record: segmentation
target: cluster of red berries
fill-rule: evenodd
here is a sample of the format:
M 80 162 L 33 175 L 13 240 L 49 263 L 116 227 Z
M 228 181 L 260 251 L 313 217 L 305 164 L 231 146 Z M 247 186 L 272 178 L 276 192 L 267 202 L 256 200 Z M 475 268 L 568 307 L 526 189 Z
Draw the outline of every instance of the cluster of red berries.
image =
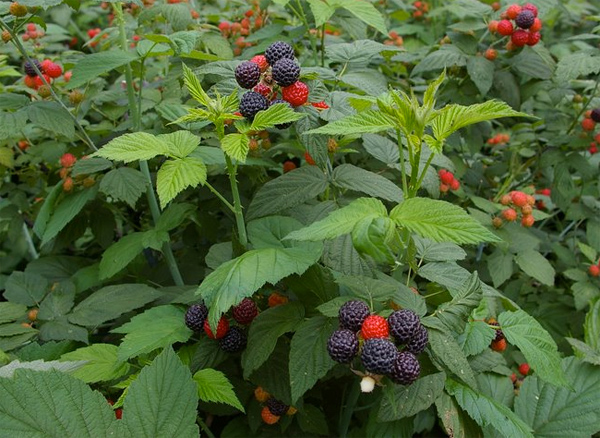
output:
M 412 14 L 413 18 L 418 19 L 423 19 L 425 15 L 429 10 L 429 5 L 427 2 L 421 1 L 414 1 L 412 5 L 415 9 Z
M 260 403 L 265 405 L 261 411 L 261 417 L 264 423 L 270 425 L 275 424 L 280 420 L 281 416 L 286 415 L 290 416 L 294 415 L 297 411 L 293 406 L 286 405 L 285 403 L 273 397 L 259 385 L 254 391 L 255 399 Z
M 519 395 L 519 390 L 523 383 L 525 377 L 529 375 L 531 370 L 528 363 L 523 363 L 519 365 L 518 369 L 519 377 L 516 373 L 512 373 L 510 377 L 514 387 L 515 395 Z
M 538 10 L 536 6 L 530 3 L 528 3 L 523 6 L 516 4 L 511 5 L 500 15 L 501 21 L 493 20 L 488 23 L 488 29 L 492 34 L 497 33 L 502 36 L 509 36 L 510 40 L 506 46 L 507 51 L 527 45 L 534 46 L 540 41 L 541 37 L 540 31 L 542 27 L 542 23 L 538 16 Z
M 586 111 L 584 114 L 584 118 L 581 123 L 582 129 L 586 132 L 590 133 L 594 131 L 596 127 L 597 123 L 600 123 L 600 108 L 595 108 L 597 109 Z M 600 143 L 600 132 L 594 136 L 594 141 L 590 142 L 588 150 L 592 155 L 598 152 L 598 146 Z
M 445 169 L 439 169 L 438 173 L 440 180 L 440 193 L 447 193 L 449 190 L 456 191 L 460 188 L 460 183 L 455 177 L 453 173 Z
M 501 227 L 504 220 L 508 222 L 515 222 L 519 217 L 519 211 L 521 215 L 521 225 L 524 227 L 532 227 L 535 221 L 533 214 L 533 207 L 535 204 L 535 198 L 532 196 L 520 191 L 512 191 L 508 194 L 501 197 L 500 204 L 509 207 L 501 211 L 501 216 L 493 218 L 493 225 L 497 228 Z
M 536 194 L 541 195 L 548 197 L 552 196 L 551 195 L 551 189 L 549 188 L 544 188 L 536 190 Z M 538 199 L 535 204 L 537 209 L 542 210 L 546 209 L 546 207 L 545 203 L 543 199 Z
M 243 18 L 237 22 L 230 23 L 229 21 L 223 21 L 219 23 L 218 27 L 223 37 L 234 40 L 234 55 L 239 56 L 243 49 L 252 45 L 252 43 L 246 42 L 245 37 L 249 35 L 253 31 L 260 29 L 265 24 L 266 18 L 266 11 L 262 11 L 257 2 L 252 9 L 246 11 Z
M 33 65 L 42 73 L 43 79 L 49 84 L 55 79 L 59 78 L 63 74 L 63 70 L 61 66 L 48 59 L 41 62 L 34 60 L 33 63 L 26 62 L 24 68 L 26 74 L 24 78 L 24 82 L 27 87 L 37 90 L 42 98 L 50 96 L 50 90 L 39 75 Z
M 389 34 L 389 39 L 384 40 L 384 44 L 387 45 L 403 46 L 403 39 L 402 37 L 398 35 L 398 33 L 394 31 L 390 31 Z
M 90 39 L 90 42 L 88 43 L 90 47 L 95 47 L 99 44 L 100 40 L 101 39 L 99 38 L 104 39 L 108 38 L 108 34 L 106 33 L 102 34 L 100 38 L 99 35 L 103 32 L 101 28 L 92 28 L 87 31 L 87 34 Z
M 487 323 L 494 328 L 495 332 L 495 336 L 490 345 L 491 349 L 497 352 L 502 352 L 506 350 L 507 344 L 505 337 L 501 329 L 499 324 L 495 318 L 488 318 Z
M 38 29 L 36 25 L 33 23 L 28 23 L 26 27 L 26 31 L 21 37 L 23 41 L 36 40 L 39 38 L 43 37 L 45 34 L 43 30 L 42 29 Z
M 122 420 L 122 408 L 119 407 L 119 408 L 114 409 L 116 419 L 120 420 L 121 418 Z M 107 399 L 107 402 L 112 406 L 114 405 L 114 401 L 110 399 Z
M 510 140 L 510 136 L 507 134 L 503 133 L 499 133 L 487 140 L 487 144 L 492 145 L 502 145 L 507 144 Z
M 62 167 L 59 172 L 60 177 L 63 181 L 63 191 L 68 192 L 72 192 L 74 185 L 74 180 L 70 175 L 73 167 L 77 160 L 77 159 L 72 153 L 66 153 L 61 156 L 60 160 L 60 164 Z
M 593 264 L 589 266 L 588 270 L 589 274 L 593 277 L 599 277 L 600 275 L 600 260 L 597 264 Z

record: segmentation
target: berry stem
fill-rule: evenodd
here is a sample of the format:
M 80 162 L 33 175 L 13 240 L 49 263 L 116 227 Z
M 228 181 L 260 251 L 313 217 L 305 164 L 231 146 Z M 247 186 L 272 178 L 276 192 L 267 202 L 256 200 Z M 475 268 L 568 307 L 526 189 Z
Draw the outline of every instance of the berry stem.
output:
M 83 140 L 89 147 L 95 151 L 99 150 L 98 149 L 83 127 L 79 122 L 77 118 L 62 101 L 55 91 L 51 84 L 47 81 L 40 70 L 28 54 L 17 35 L 9 27 L 1 17 L 0 20 L 0 26 L 11 34 L 11 41 L 16 47 L 23 57 L 32 67 L 43 83 L 45 85 L 49 88 L 52 98 L 66 111 L 73 120 L 74 124 L 81 133 Z
M 139 131 L 141 127 L 141 119 L 137 104 L 136 99 L 133 81 L 133 74 L 130 64 L 126 64 L 125 76 L 126 80 L 129 109 L 132 120 L 132 131 L 135 132 Z M 151 175 L 147 161 L 141 160 L 139 163 L 141 171 L 145 177 L 148 183 L 148 187 L 146 193 L 150 209 L 154 224 L 158 223 L 161 215 Z M 185 284 L 179 270 L 169 242 L 165 242 L 162 247 L 162 251 L 174 282 L 178 286 L 182 286 Z M 120 45 L 123 51 L 128 51 L 128 44 L 122 7 L 122 3 L 113 3 L 113 8 L 114 14 L 119 26 Z
M 404 194 L 408 195 L 408 188 L 406 175 L 405 162 L 403 147 L 402 142 L 402 135 L 400 129 L 396 129 L 397 135 L 397 141 L 399 153 L 400 161 L 401 172 L 402 184 Z
M 240 241 L 240 243 L 244 248 L 247 247 L 248 241 L 246 232 L 245 223 L 239 191 L 236 177 L 237 175 L 237 165 L 233 164 L 229 156 L 225 154 L 226 163 L 229 176 L 230 182 L 234 203 L 234 207 L 233 211 L 236 218 L 236 223 Z
M 202 419 L 200 416 L 201 415 L 198 415 L 196 420 L 201 429 L 204 431 L 209 438 L 215 438 L 215 436 L 204 421 Z

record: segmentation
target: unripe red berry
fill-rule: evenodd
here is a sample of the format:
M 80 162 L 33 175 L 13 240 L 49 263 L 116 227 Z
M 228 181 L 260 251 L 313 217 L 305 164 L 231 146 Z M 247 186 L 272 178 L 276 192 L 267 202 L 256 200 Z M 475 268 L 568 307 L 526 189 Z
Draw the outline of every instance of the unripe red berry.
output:
M 501 214 L 502 214 L 503 218 L 508 221 L 511 222 L 515 221 L 517 218 L 517 213 L 514 209 L 510 208 L 503 210 Z
M 484 55 L 486 59 L 492 61 L 496 59 L 498 54 L 497 50 L 493 49 L 494 48 L 490 48 L 486 50 Z
M 581 123 L 582 129 L 585 131 L 592 131 L 595 129 L 595 125 L 596 123 L 590 118 L 585 118 Z
M 589 274 L 593 277 L 599 277 L 600 275 L 600 266 L 598 265 L 591 265 L 588 269 Z
M 528 204 L 527 196 L 526 194 L 520 191 L 514 191 L 510 194 L 512 202 L 518 207 L 522 207 Z
M 530 227 L 534 225 L 535 220 L 532 214 L 524 214 L 522 217 L 521 221 L 521 225 L 525 227 Z
M 516 4 L 513 4 L 508 7 L 506 11 L 506 14 L 508 18 L 514 20 L 522 10 L 521 6 Z
M 520 364 L 518 369 L 520 374 L 524 376 L 526 376 L 528 375 L 530 371 L 530 367 L 528 363 L 524 363 Z
M 513 34 L 514 28 L 512 22 L 508 20 L 502 20 L 498 23 L 497 28 L 497 30 L 499 34 L 504 36 L 508 36 Z

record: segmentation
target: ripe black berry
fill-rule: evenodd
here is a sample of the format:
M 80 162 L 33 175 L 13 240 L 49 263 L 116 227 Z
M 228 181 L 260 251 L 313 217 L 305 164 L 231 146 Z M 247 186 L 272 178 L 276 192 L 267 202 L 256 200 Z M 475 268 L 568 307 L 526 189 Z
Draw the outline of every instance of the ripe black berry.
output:
M 341 307 L 339 311 L 339 319 L 340 327 L 351 330 L 353 332 L 359 331 L 364 321 L 370 313 L 369 307 L 363 301 L 353 300 L 347 302 L 343 305 Z
M 598 123 L 600 123 L 600 108 L 597 108 L 591 111 L 591 119 Z
M 276 416 L 281 416 L 285 414 L 288 410 L 289 406 L 282 402 L 274 398 L 269 398 L 271 399 L 267 400 L 266 405 L 271 413 Z
M 518 15 L 515 20 L 515 24 L 522 29 L 529 29 L 533 24 L 535 19 L 535 15 L 532 11 L 528 10 L 522 10 Z
M 244 298 L 238 305 L 233 307 L 232 314 L 234 320 L 240 324 L 245 325 L 249 325 L 258 314 L 258 309 L 254 301 L 250 298 Z
M 233 353 L 238 352 L 242 350 L 246 347 L 247 342 L 247 338 L 243 330 L 239 327 L 234 326 L 230 328 L 226 335 L 219 341 L 220 348 L 224 351 L 229 353 Z
M 286 87 L 294 83 L 299 80 L 300 74 L 300 68 L 296 62 L 292 59 L 284 58 L 278 61 L 273 65 L 272 70 L 272 78 L 278 85 L 282 87 Z
M 496 331 L 494 340 L 491 342 L 496 342 L 501 340 L 504 339 L 504 335 L 502 330 L 499 328 L 496 329 Z M 492 326 L 498 327 L 501 325 L 496 321 L 491 321 L 487 323 Z
M 405 385 L 409 385 L 419 378 L 420 370 L 420 364 L 416 357 L 411 352 L 402 352 L 397 357 L 392 366 L 389 376 L 394 382 Z
M 393 312 L 388 318 L 388 324 L 390 329 L 390 333 L 394 336 L 396 342 L 403 344 L 408 343 L 415 334 L 419 327 L 420 321 L 418 316 L 412 311 L 407 309 L 403 309 Z
M 347 329 L 342 329 L 340 330 L 334 331 L 328 341 L 327 348 L 330 357 L 335 361 L 341 363 L 349 363 L 358 353 L 359 342 L 355 332 L 353 332 Z
M 33 65 L 28 61 L 26 61 L 24 65 L 24 70 L 27 75 L 31 77 L 36 77 L 37 75 L 36 71 L 34 69 Z M 42 68 L 40 62 L 36 60 L 33 60 L 33 62 L 40 72 Z
M 268 108 L 269 104 L 268 100 L 262 95 L 258 93 L 253 91 L 249 91 L 242 96 L 239 109 L 241 114 L 246 118 L 252 120 L 257 113 Z
M 185 316 L 185 323 L 187 327 L 196 332 L 202 332 L 204 324 L 209 312 L 207 308 L 204 303 L 191 305 L 187 310 Z
M 270 106 L 274 105 L 275 104 L 281 104 L 281 103 L 285 104 L 289 107 L 292 108 L 291 104 L 289 102 L 285 101 L 282 99 L 276 99 L 272 101 L 271 100 Z M 292 124 L 292 122 L 287 122 L 289 123 L 278 124 L 274 126 L 278 129 L 285 129 L 289 128 Z
M 272 66 L 278 61 L 285 58 L 292 59 L 294 58 L 294 51 L 291 45 L 282 41 L 278 41 L 271 44 L 265 51 L 264 55 L 268 63 Z
M 419 325 L 419 326 L 415 334 L 406 346 L 406 350 L 416 355 L 417 355 L 423 352 L 428 342 L 428 333 L 426 329 L 423 325 Z
M 380 374 L 386 374 L 390 372 L 395 360 L 399 353 L 394 343 L 386 339 L 378 338 L 370 338 L 372 339 L 367 339 L 363 345 L 361 356 L 361 360 L 366 370 L 373 373 Z
M 259 66 L 255 63 L 248 61 L 246 61 L 237 66 L 235 70 L 235 76 L 236 80 L 241 87 L 248 89 L 250 89 L 257 85 L 260 79 L 261 72 Z

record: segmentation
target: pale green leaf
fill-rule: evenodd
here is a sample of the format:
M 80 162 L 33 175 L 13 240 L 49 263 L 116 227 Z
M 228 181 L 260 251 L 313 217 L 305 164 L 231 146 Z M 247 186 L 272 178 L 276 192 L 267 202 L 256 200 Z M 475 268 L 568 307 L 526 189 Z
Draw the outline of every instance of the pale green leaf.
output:
M 181 130 L 172 133 L 159 135 L 157 138 L 167 142 L 169 150 L 169 156 L 173 158 L 182 158 L 186 157 L 198 147 L 200 140 L 197 136 L 188 131 Z
M 426 198 L 412 198 L 404 201 L 391 211 L 390 217 L 396 221 L 398 225 L 410 231 L 437 242 L 452 242 L 461 244 L 487 242 L 497 242 L 501 240 L 469 215 L 461 208 L 448 202 Z
M 544 284 L 550 286 L 554 286 L 555 271 L 551 263 L 540 253 L 534 250 L 530 250 L 516 254 L 515 261 L 524 272 Z
M 207 402 L 223 403 L 234 407 L 242 412 L 246 412 L 234 391 L 232 385 L 227 378 L 222 372 L 209 368 L 200 370 L 194 374 L 193 378 L 197 386 L 198 395 L 201 400 Z
M 56 361 L 33 360 L 35 361 L 22 362 L 18 360 L 14 360 L 5 366 L 0 367 L 0 378 L 12 378 L 17 370 L 45 371 L 55 370 L 60 372 L 73 374 L 77 370 L 85 365 L 85 361 L 80 360 L 64 361 L 66 362 Z
M 308 0 L 308 3 L 315 18 L 315 23 L 316 27 L 319 27 L 326 23 L 336 11 L 336 8 L 323 0 Z
M 267 110 L 259 111 L 254 118 L 250 127 L 250 130 L 255 131 L 260 131 L 278 125 L 296 121 L 305 117 L 305 114 L 297 112 L 287 104 L 279 103 L 269 107 Z
M 141 160 L 148 160 L 159 155 L 169 155 L 169 144 L 166 142 L 151 134 L 143 132 L 139 132 L 122 135 L 112 140 L 104 146 L 97 152 L 92 155 L 105 158 L 115 161 L 131 162 Z
M 364 0 L 333 0 L 333 4 L 336 6 L 341 6 L 360 20 L 376 29 L 383 34 L 387 36 L 388 32 L 383 15 L 370 3 Z
M 194 157 L 186 157 L 166 161 L 162 165 L 157 173 L 157 191 L 162 209 L 182 191 L 187 188 L 202 185 L 206 182 L 207 174 L 207 170 L 205 165 L 202 160 Z
M 211 100 L 203 89 L 199 80 L 193 72 L 187 65 L 183 64 L 183 73 L 184 83 L 190 94 L 190 95 L 202 105 L 208 107 Z
M 245 162 L 249 149 L 249 139 L 246 134 L 238 133 L 231 134 L 227 134 L 221 142 L 221 148 L 227 155 L 233 159 L 241 162 Z
M 179 342 L 186 342 L 193 333 L 185 324 L 184 317 L 185 311 L 177 307 L 170 305 L 165 305 L 152 308 L 144 312 L 133 317 L 130 322 L 112 330 L 112 333 L 126 334 L 118 348 L 118 360 L 124 361 L 130 358 Z
M 114 380 L 128 373 L 129 369 L 129 364 L 121 362 L 117 359 L 117 346 L 109 344 L 98 343 L 87 347 L 80 348 L 76 350 L 62 355 L 60 361 L 86 361 L 83 365 L 71 374 L 87 383 L 93 383 Z
M 396 122 L 388 115 L 376 110 L 367 110 L 357 114 L 329 123 L 325 126 L 308 131 L 307 134 L 349 135 L 371 133 L 376 133 L 397 127 Z

